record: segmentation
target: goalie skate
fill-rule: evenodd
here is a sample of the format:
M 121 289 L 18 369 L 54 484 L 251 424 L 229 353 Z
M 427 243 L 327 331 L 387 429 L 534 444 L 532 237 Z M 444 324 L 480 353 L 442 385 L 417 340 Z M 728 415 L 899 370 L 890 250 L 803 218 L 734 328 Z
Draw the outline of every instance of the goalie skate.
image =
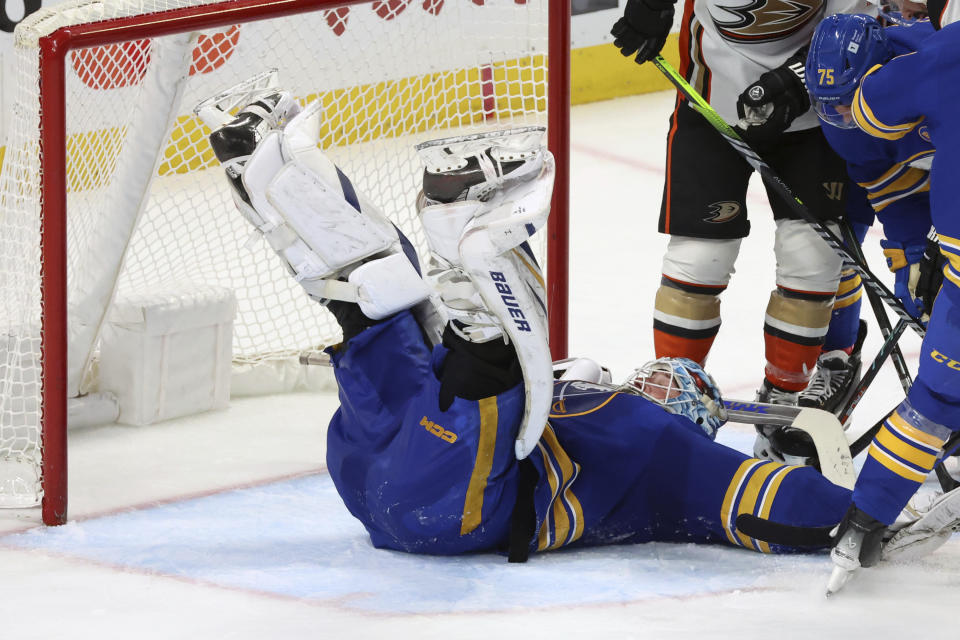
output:
M 358 303 L 366 317 L 379 319 L 415 305 L 429 297 L 429 289 L 420 277 L 419 266 L 404 254 L 402 243 L 406 240 L 372 203 L 356 191 L 348 177 L 317 148 L 321 116 L 319 101 L 315 101 L 291 118 L 293 100 L 272 92 L 240 110 L 236 117 L 211 134 L 211 144 L 226 168 L 239 209 L 276 252 L 310 297 L 322 303 L 329 299 Z
M 531 127 L 500 132 L 444 139 L 418 145 L 417 150 L 425 166 L 424 189 L 420 199 L 420 214 L 431 251 L 427 275 L 438 292 L 441 311 L 457 334 L 475 343 L 498 339 L 513 343 L 522 369 L 526 391 L 525 411 L 514 451 L 521 460 L 534 449 L 548 418 L 554 376 L 548 347 L 544 278 L 526 240 L 544 224 L 549 213 L 554 173 L 553 157 L 542 145 L 543 127 Z
M 280 93 L 277 68 L 253 76 L 197 104 L 193 112 L 206 126 L 215 131 L 234 119 L 234 113 L 244 107 L 256 102 L 258 97 L 274 93 Z

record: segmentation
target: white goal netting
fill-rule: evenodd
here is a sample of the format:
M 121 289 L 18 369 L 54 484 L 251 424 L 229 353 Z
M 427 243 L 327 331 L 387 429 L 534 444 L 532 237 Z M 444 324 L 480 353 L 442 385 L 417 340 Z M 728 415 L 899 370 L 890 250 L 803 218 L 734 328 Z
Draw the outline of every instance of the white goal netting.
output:
M 249 363 L 290 356 L 338 340 L 338 329 L 325 310 L 305 297 L 264 241 L 248 242 L 252 231 L 234 209 L 227 187 L 206 140 L 207 131 L 191 113 L 194 104 L 254 74 L 276 67 L 281 85 L 303 101 L 321 100 L 325 119 L 320 145 L 351 178 L 422 250 L 425 244 L 412 207 L 422 173 L 412 145 L 431 138 L 518 125 L 547 124 L 548 0 L 389 0 L 338 7 L 328 6 L 296 15 L 70 51 L 66 59 L 66 126 L 68 354 L 45 352 L 46 361 L 68 357 L 67 395 L 75 397 L 96 389 L 95 360 L 100 329 L 114 296 L 172 290 L 190 284 L 230 287 L 238 297 L 232 349 L 235 361 Z M 242 2 L 134 1 L 75 1 L 31 15 L 17 29 L 17 94 L 0 175 L 0 506 L 36 504 L 41 492 L 41 322 L 44 304 L 41 294 L 41 121 L 38 41 L 60 27 L 203 5 L 227 13 Z

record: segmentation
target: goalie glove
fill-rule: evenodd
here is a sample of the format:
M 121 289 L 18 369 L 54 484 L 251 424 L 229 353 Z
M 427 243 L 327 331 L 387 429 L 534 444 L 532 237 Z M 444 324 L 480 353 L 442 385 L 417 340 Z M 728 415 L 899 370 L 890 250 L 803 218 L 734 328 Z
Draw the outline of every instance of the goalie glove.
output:
M 920 262 L 924 259 L 928 244 L 908 244 L 885 239 L 880 241 L 889 270 L 895 274 L 895 282 L 894 293 L 911 315 L 920 319 L 925 323 L 928 318 L 927 309 L 918 290 L 921 274 Z M 929 274 L 927 280 L 929 282 Z
M 674 11 L 674 0 L 628 0 L 622 17 L 612 26 L 611 33 L 615 38 L 614 44 L 626 58 L 636 53 L 635 63 L 641 64 L 656 57 L 662 50 L 673 23 Z
M 782 65 L 761 75 L 759 79 L 744 90 L 737 99 L 737 112 L 740 119 L 739 128 L 743 132 L 745 140 L 752 146 L 762 148 L 768 145 L 788 129 L 792 122 L 810 108 L 810 101 L 804 78 L 804 71 L 807 49 L 803 48 L 795 54 Z

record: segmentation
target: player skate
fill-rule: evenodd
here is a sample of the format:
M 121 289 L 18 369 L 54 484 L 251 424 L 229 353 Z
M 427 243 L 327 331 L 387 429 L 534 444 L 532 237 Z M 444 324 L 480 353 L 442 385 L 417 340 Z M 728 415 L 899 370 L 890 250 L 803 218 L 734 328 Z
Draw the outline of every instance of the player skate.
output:
M 878 560 L 897 561 L 909 561 L 929 555 L 946 543 L 954 533 L 960 530 L 960 488 L 944 493 L 916 494 L 901 512 L 896 521 L 881 534 L 882 524 L 874 522 L 875 526 L 848 527 L 843 533 L 831 553 L 834 568 L 827 586 L 827 596 L 833 595 L 843 587 L 860 567 L 873 566 Z M 882 542 L 877 543 L 876 536 L 882 536 Z M 871 535 L 875 536 L 871 542 Z
M 316 100 L 301 111 L 290 95 L 275 89 L 263 89 L 251 96 L 250 80 L 219 96 L 221 109 L 203 103 L 197 111 L 210 125 L 219 125 L 210 136 L 211 146 L 227 172 L 238 209 L 266 240 L 310 297 L 326 305 L 330 299 L 357 303 L 364 315 L 375 321 L 416 305 L 429 298 L 429 288 L 420 277 L 419 268 L 403 251 L 406 239 L 376 206 L 355 190 L 349 178 L 317 148 L 321 118 L 320 103 Z M 227 122 L 217 115 L 239 95 L 252 100 Z
M 861 320 L 857 341 L 849 355 L 843 349 L 822 353 L 817 362 L 817 369 L 808 386 L 799 396 L 799 406 L 822 409 L 838 415 L 846 404 L 859 382 L 862 365 L 861 350 L 867 331 L 867 323 Z
M 548 218 L 555 166 L 552 155 L 542 145 L 543 127 L 528 127 L 506 131 L 436 140 L 416 146 L 425 167 L 423 189 L 418 206 L 430 249 L 427 276 L 438 292 L 440 308 L 455 333 L 469 342 L 482 343 L 497 340 L 514 343 L 526 387 L 525 413 L 516 444 L 516 457 L 525 458 L 536 445 L 548 418 L 553 379 L 550 353 L 548 349 L 544 278 L 526 241 Z

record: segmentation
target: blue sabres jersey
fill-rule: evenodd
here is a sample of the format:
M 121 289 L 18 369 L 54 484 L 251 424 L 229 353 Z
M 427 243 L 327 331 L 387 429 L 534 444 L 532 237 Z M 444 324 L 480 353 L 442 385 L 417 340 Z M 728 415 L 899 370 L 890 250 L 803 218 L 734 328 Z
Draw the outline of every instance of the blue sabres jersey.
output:
M 960 100 L 960 23 L 954 23 L 921 40 L 915 52 L 901 55 L 883 65 L 872 68 L 863 78 L 852 103 L 852 114 L 862 130 L 882 140 L 901 141 L 925 129 L 936 149 L 930 172 L 930 200 L 932 221 L 940 237 L 941 252 L 947 259 L 943 286 L 932 311 L 921 350 L 917 377 L 904 403 L 897 407 L 873 441 L 853 495 L 856 505 L 877 519 L 889 524 L 936 464 L 938 452 L 952 432 L 960 428 L 960 272 L 960 200 L 957 196 L 960 167 L 960 128 L 956 125 Z
M 860 129 L 882 140 L 898 141 L 922 132 L 930 138 L 937 151 L 933 159 L 930 174 L 931 193 L 930 197 L 933 222 L 941 236 L 943 253 L 951 263 L 944 275 L 951 287 L 945 287 L 946 295 L 956 296 L 960 281 L 960 203 L 956 176 L 960 174 L 960 128 L 957 124 L 957 110 L 960 103 L 960 24 L 955 22 L 921 41 L 918 51 L 897 57 L 885 65 L 873 67 L 864 77 L 853 101 L 853 114 Z
M 928 126 L 922 124 L 901 138 L 894 140 L 874 137 L 858 129 L 843 129 L 823 124 L 822 128 L 831 146 L 847 162 L 849 177 L 864 189 L 871 207 L 884 226 L 886 237 L 904 243 L 923 244 L 931 223 L 929 209 L 929 169 L 935 151 Z M 908 25 L 889 27 L 884 30 L 897 55 L 915 51 L 922 41 L 934 33 L 928 20 Z
M 831 484 L 812 468 L 800 468 L 752 458 L 714 442 L 695 424 L 643 398 L 602 385 L 576 381 L 556 382 L 551 415 L 537 447 L 528 458 L 537 474 L 532 499 L 536 525 L 528 546 L 532 552 L 589 545 L 662 541 L 722 542 L 765 552 L 785 550 L 745 535 L 735 527 L 738 514 L 749 513 L 793 525 L 818 526 L 838 523 L 850 501 L 850 491 Z M 439 372 L 447 352 L 443 347 L 425 348 L 418 325 L 408 312 L 363 331 L 332 356 L 342 402 L 328 429 L 327 466 L 347 509 L 365 525 L 374 546 L 418 553 L 447 554 L 504 549 L 510 537 L 512 515 L 517 501 L 520 473 L 513 447 L 523 413 L 524 391 L 521 385 L 499 395 L 475 401 L 458 398 L 444 411 L 438 406 Z

